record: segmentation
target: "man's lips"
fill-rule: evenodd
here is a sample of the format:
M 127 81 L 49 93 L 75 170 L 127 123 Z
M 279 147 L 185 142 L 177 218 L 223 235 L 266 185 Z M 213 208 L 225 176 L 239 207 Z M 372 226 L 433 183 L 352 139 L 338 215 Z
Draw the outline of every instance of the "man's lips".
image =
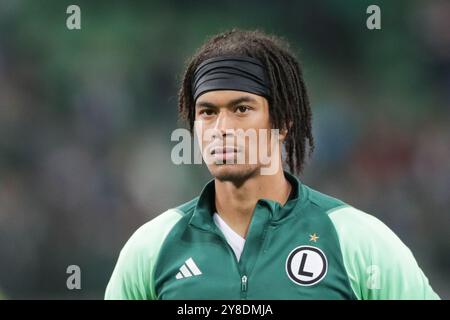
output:
M 217 147 L 212 147 L 210 153 L 211 155 L 218 154 L 216 155 L 222 154 L 238 153 L 238 149 L 235 147 L 227 147 L 215 146 Z

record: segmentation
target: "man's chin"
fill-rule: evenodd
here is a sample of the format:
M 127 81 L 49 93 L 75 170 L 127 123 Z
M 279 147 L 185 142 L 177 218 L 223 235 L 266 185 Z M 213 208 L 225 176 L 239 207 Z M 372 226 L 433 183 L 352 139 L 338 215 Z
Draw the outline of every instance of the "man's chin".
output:
M 233 164 L 214 164 L 208 167 L 208 168 L 213 177 L 218 180 L 222 182 L 228 181 L 239 184 L 243 183 L 246 180 L 258 174 L 259 172 L 259 167 L 255 165 Z

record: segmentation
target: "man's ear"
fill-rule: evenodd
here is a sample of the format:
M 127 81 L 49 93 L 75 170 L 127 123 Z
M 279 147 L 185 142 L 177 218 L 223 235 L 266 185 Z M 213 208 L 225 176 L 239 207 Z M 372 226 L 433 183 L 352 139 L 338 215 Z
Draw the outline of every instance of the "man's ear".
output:
M 293 124 L 293 122 L 292 120 L 288 122 L 290 123 L 289 124 L 287 129 L 285 126 L 280 130 L 279 135 L 279 139 L 282 144 L 285 140 L 289 130 L 290 130 Z

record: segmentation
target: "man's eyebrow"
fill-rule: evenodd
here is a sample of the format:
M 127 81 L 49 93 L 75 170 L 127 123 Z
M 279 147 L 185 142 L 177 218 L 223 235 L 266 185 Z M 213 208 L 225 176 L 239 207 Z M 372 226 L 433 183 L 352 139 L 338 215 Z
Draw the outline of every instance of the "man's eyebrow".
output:
M 257 101 L 253 97 L 249 96 L 244 96 L 233 99 L 228 102 L 228 106 L 233 106 L 239 104 L 243 102 L 251 102 L 256 103 Z
M 205 101 L 201 101 L 196 103 L 195 107 L 200 107 L 211 108 L 213 109 L 218 107 L 214 104 L 210 102 Z
M 227 104 L 228 107 L 236 105 L 241 103 L 246 102 L 256 103 L 258 101 L 257 100 L 250 96 L 243 96 L 236 98 L 229 101 Z M 218 108 L 218 106 L 210 102 L 206 101 L 199 101 L 201 102 L 197 102 L 195 106 L 198 107 L 214 108 Z

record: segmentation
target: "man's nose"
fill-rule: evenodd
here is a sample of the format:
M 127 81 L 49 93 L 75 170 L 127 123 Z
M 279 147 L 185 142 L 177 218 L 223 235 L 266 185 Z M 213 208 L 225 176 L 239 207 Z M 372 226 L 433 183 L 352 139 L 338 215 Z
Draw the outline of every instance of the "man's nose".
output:
M 220 137 L 224 138 L 229 135 L 231 135 L 230 119 L 227 117 L 226 112 L 220 112 L 218 116 L 214 126 L 214 138 Z

